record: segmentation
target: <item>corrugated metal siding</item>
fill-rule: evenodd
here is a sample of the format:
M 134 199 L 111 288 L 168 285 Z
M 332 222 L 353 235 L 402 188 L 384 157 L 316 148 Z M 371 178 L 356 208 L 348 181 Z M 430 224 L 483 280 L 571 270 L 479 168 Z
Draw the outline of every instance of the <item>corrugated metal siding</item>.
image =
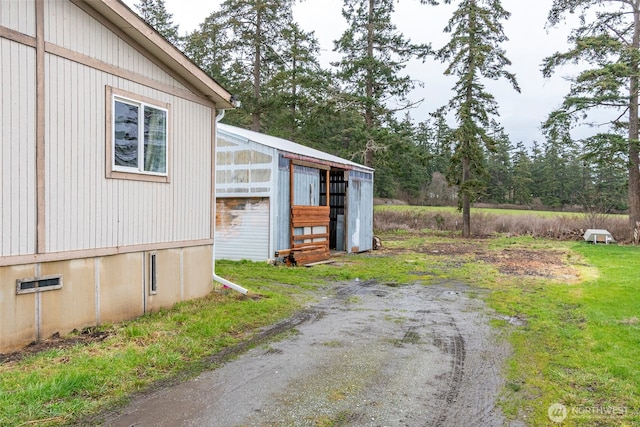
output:
M 206 239 L 210 237 L 210 212 L 211 124 L 212 112 L 210 108 L 148 88 L 56 56 L 46 55 L 47 116 L 46 121 L 46 233 L 47 250 L 51 252 L 177 241 Z M 171 104 L 169 171 L 172 179 L 169 184 L 154 183 L 116 179 L 105 179 L 105 89 L 107 85 Z
M 290 179 L 288 163 L 288 159 L 283 159 L 278 170 L 278 187 L 277 192 L 274 197 L 277 211 L 277 219 L 276 232 L 274 233 L 274 250 L 290 249 L 290 188 L 289 183 Z
M 372 174 L 352 170 L 349 175 L 347 214 L 347 231 L 348 235 L 347 242 L 347 252 L 358 252 L 371 250 L 373 242 L 373 183 Z
M 68 49 L 72 50 L 126 70 L 135 72 L 162 83 L 176 88 L 185 89 L 184 86 L 129 45 L 105 26 L 69 1 L 45 1 L 45 40 Z
M 35 0 L 0 0 L 0 25 L 4 26 L 9 28 L 35 37 Z
M 36 217 L 35 118 L 35 49 L 0 38 L 0 162 L 2 166 L 0 170 L 0 256 L 35 254 L 36 230 Z M 19 7 L 12 2 L 7 6 L 2 2 L 3 20 L 7 11 Z
M 264 261 L 270 258 L 269 253 L 269 198 L 224 198 L 216 200 L 216 228 L 215 243 L 216 259 Z
M 272 176 L 276 166 L 277 154 L 273 149 L 257 143 L 240 139 L 220 132 L 217 139 L 216 158 L 216 191 L 218 195 L 230 195 L 237 194 L 247 196 L 269 196 L 272 191 Z
M 294 165 L 294 205 L 311 206 L 319 206 L 320 180 L 320 173 L 319 169 L 298 165 Z

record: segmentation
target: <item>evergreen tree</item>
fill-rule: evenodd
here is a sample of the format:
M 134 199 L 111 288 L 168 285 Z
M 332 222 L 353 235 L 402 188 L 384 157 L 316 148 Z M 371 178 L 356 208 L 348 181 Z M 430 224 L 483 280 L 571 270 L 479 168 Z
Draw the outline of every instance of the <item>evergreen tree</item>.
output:
M 199 28 L 186 36 L 184 47 L 184 52 L 188 57 L 211 77 L 224 86 L 230 88 L 232 83 L 229 79 L 226 69 L 231 61 L 233 52 L 230 47 L 229 38 L 226 29 L 226 23 L 218 12 L 214 12 L 207 17 L 199 26 Z
M 253 131 L 262 131 L 264 126 L 264 116 L 269 110 L 268 82 L 286 66 L 280 55 L 282 51 L 284 30 L 293 23 L 292 8 L 293 0 L 225 0 L 211 18 L 217 25 L 214 29 L 224 32 L 224 41 L 218 45 L 230 57 L 230 62 L 224 68 L 230 88 L 241 100 L 241 107 L 231 112 L 227 121 L 242 126 L 250 127 Z
M 519 142 L 516 147 L 515 151 L 512 158 L 513 169 L 512 174 L 512 182 L 511 199 L 512 203 L 524 205 L 530 204 L 532 200 L 532 193 L 531 189 L 533 181 L 532 178 L 532 162 L 524 145 L 523 142 Z
M 415 106 L 406 98 L 415 85 L 410 77 L 400 75 L 409 60 L 416 57 L 424 58 L 429 50 L 427 45 L 415 45 L 401 35 L 391 21 L 395 0 L 344 0 L 342 15 L 349 23 L 349 27 L 335 43 L 335 50 L 343 54 L 343 58 L 335 64 L 338 68 L 338 77 L 344 84 L 350 101 L 361 112 L 365 124 L 354 136 L 359 143 L 365 165 L 375 167 L 374 153 L 384 150 L 388 144 L 385 138 L 389 132 L 388 127 L 395 120 L 393 113 Z M 390 106 L 393 101 L 398 107 Z
M 139 0 L 139 2 L 136 6 L 141 17 L 160 34 L 175 46 L 180 47 L 181 41 L 178 31 L 179 26 L 173 23 L 173 15 L 167 11 L 164 0 Z
M 278 59 L 283 65 L 265 85 L 265 91 L 268 97 L 269 110 L 265 115 L 265 124 L 270 133 L 285 138 L 303 142 L 314 139 L 315 135 L 307 133 L 307 126 L 316 120 L 325 110 L 322 106 L 332 102 L 329 88 L 335 86 L 331 74 L 321 68 L 318 59 L 320 51 L 319 44 L 313 33 L 305 33 L 296 23 L 291 23 L 282 30 L 282 48 L 278 55 Z
M 550 76 L 559 67 L 568 63 L 583 63 L 590 66 L 573 78 L 569 94 L 564 99 L 562 107 L 551 114 L 544 126 L 548 129 L 558 127 L 566 133 L 576 122 L 584 120 L 588 113 L 595 109 L 612 111 L 609 129 L 589 140 L 585 147 L 610 151 L 624 147 L 628 174 L 628 197 L 630 229 L 637 232 L 640 225 L 640 177 L 638 95 L 640 70 L 640 0 L 554 0 L 548 19 L 549 25 L 554 26 L 562 23 L 565 15 L 579 12 L 579 26 L 572 31 L 568 40 L 572 46 L 567 52 L 554 54 L 544 60 L 543 75 Z
M 459 186 L 459 205 L 463 214 L 463 236 L 469 237 L 471 233 L 470 216 L 471 203 L 483 191 L 484 159 L 484 148 L 494 151 L 495 141 L 488 132 L 491 124 L 490 117 L 499 115 L 496 101 L 481 82 L 482 78 L 496 80 L 504 77 L 519 92 L 515 76 L 504 68 L 511 64 L 500 45 L 507 40 L 501 21 L 508 19 L 511 14 L 502 7 L 500 0 L 459 0 L 457 8 L 445 29 L 446 33 L 451 33 L 451 40 L 435 54 L 437 58 L 448 64 L 445 74 L 458 76 L 458 80 L 454 87 L 454 95 L 447 106 L 455 112 L 458 126 L 455 132 L 456 145 L 448 177 L 451 183 Z M 445 0 L 447 4 L 454 0 Z
M 489 202 L 502 204 L 508 202 L 511 186 L 511 160 L 509 151 L 511 147 L 509 136 L 505 133 L 503 128 L 494 122 L 493 127 L 492 137 L 495 142 L 493 150 L 486 150 L 488 180 L 485 198 Z

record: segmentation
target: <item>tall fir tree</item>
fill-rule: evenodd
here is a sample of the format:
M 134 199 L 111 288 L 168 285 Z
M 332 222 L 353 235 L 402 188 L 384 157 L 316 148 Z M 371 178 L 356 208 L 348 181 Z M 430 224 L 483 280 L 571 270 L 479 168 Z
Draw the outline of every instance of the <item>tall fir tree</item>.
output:
M 181 39 L 179 35 L 179 26 L 173 23 L 173 15 L 166 10 L 165 0 L 139 0 L 139 2 L 136 6 L 140 16 L 157 31 L 175 46 L 181 48 Z
M 222 25 L 226 40 L 220 47 L 229 53 L 230 63 L 224 70 L 231 84 L 230 88 L 239 96 L 242 106 L 231 114 L 236 116 L 236 124 L 245 125 L 255 131 L 263 131 L 264 115 L 268 112 L 269 104 L 267 83 L 286 66 L 285 62 L 280 56 L 283 44 L 283 32 L 293 23 L 292 12 L 293 0 L 225 0 L 215 14 L 215 21 Z M 244 119 L 248 123 L 241 123 Z
M 463 222 L 463 236 L 467 237 L 471 235 L 470 209 L 472 201 L 483 191 L 485 170 L 484 149 L 494 150 L 495 140 L 488 131 L 491 126 L 491 117 L 499 116 L 498 107 L 493 95 L 486 90 L 482 79 L 506 79 L 516 91 L 520 91 L 514 74 L 504 69 L 511 64 L 500 45 L 508 40 L 504 32 L 502 22 L 510 17 L 510 13 L 503 8 L 500 0 L 458 0 L 458 6 L 444 31 L 451 34 L 451 39 L 445 46 L 436 52 L 436 57 L 443 62 L 448 64 L 444 74 L 457 76 L 458 80 L 453 88 L 454 94 L 447 107 L 456 112 L 457 127 L 454 134 L 456 145 L 448 176 L 450 183 L 459 185 L 459 206 L 462 210 Z M 444 0 L 448 4 L 455 0 Z
M 334 84 L 333 78 L 329 72 L 322 69 L 318 60 L 320 53 L 319 43 L 314 34 L 305 32 L 295 23 L 291 23 L 282 30 L 282 45 L 277 59 L 283 64 L 265 85 L 269 101 L 269 107 L 265 120 L 269 132 L 288 139 L 304 142 L 313 138 L 313 134 L 307 134 L 307 126 L 318 119 L 324 110 L 322 106 L 331 102 L 331 88 Z
M 510 153 L 511 143 L 509 137 L 501 126 L 496 123 L 493 123 L 492 137 L 495 142 L 493 150 L 486 150 L 488 181 L 486 185 L 487 190 L 483 199 L 492 203 L 507 203 L 509 197 L 511 185 L 511 174 L 510 176 L 511 164 Z
M 195 63 L 211 77 L 226 87 L 231 87 L 231 82 L 226 70 L 232 58 L 232 51 L 229 44 L 229 38 L 226 29 L 226 24 L 218 12 L 214 12 L 207 16 L 197 29 L 192 32 L 185 37 L 184 50 L 185 54 Z
M 516 146 L 512 158 L 512 179 L 511 202 L 515 204 L 524 205 L 531 203 L 532 197 L 532 186 L 533 182 L 532 175 L 532 162 L 527 150 L 523 142 L 519 142 Z
M 578 27 L 573 29 L 568 38 L 571 48 L 565 52 L 557 52 L 544 60 L 542 73 L 548 77 L 565 64 L 581 63 L 588 67 L 572 79 L 569 93 L 565 96 L 562 107 L 551 114 L 545 124 L 546 129 L 559 127 L 567 133 L 573 124 L 585 120 L 589 112 L 595 109 L 612 111 L 608 130 L 590 138 L 585 146 L 594 150 L 615 151 L 623 147 L 623 152 L 627 159 L 630 234 L 635 234 L 635 242 L 640 238 L 640 186 L 639 123 L 638 108 L 640 81 L 640 0 L 554 0 L 547 20 L 552 27 L 564 24 L 566 15 L 577 13 L 579 18 Z
M 359 140 L 365 166 L 375 167 L 375 153 L 386 148 L 390 124 L 395 121 L 394 113 L 410 108 L 416 104 L 408 99 L 409 92 L 414 88 L 414 82 L 409 76 L 401 74 L 409 60 L 415 58 L 424 58 L 430 51 L 428 45 L 417 45 L 412 43 L 401 34 L 391 20 L 394 9 L 395 0 L 344 0 L 342 14 L 348 22 L 348 28 L 336 42 L 334 50 L 342 54 L 342 59 L 336 63 L 338 77 L 343 83 L 350 101 L 360 112 L 364 121 L 362 128 L 353 134 L 354 139 Z

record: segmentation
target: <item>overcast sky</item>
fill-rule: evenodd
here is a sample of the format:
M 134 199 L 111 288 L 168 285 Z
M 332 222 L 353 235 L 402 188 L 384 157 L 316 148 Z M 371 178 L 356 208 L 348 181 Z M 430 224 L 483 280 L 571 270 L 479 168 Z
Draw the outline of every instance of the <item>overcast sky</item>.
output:
M 484 82 L 498 102 L 500 114 L 497 120 L 502 124 L 514 143 L 522 141 L 528 145 L 535 140 L 543 143 L 544 139 L 540 131 L 540 124 L 551 110 L 559 106 L 569 87 L 564 77 L 571 73 L 571 69 L 562 69 L 550 79 L 543 78 L 540 69 L 543 58 L 566 47 L 566 37 L 571 28 L 565 27 L 545 29 L 546 19 L 552 0 L 502 0 L 502 6 L 512 14 L 511 18 L 503 24 L 509 41 L 503 45 L 513 65 L 508 70 L 514 72 L 521 88 L 520 94 L 514 91 L 506 81 Z M 433 6 L 421 5 L 419 0 L 403 0 L 396 4 L 396 11 L 393 21 L 399 31 L 416 43 L 431 43 L 434 48 L 439 48 L 447 42 L 448 36 L 443 30 L 454 8 L 447 5 Z M 338 58 L 333 50 L 333 41 L 339 37 L 346 27 L 346 23 L 341 14 L 342 0 L 304 0 L 294 7 L 294 19 L 307 31 L 314 31 L 322 49 L 321 62 L 327 68 L 329 62 Z M 407 67 L 406 74 L 425 85 L 418 88 L 411 95 L 412 100 L 425 99 L 419 107 L 411 111 L 411 115 L 417 123 L 426 119 L 429 113 L 446 104 L 451 97 L 451 90 L 456 78 L 443 76 L 445 65 L 430 60 L 424 63 L 416 61 Z M 222 0 L 165 0 L 167 10 L 172 14 L 181 34 L 194 30 L 210 13 L 218 8 Z M 134 10 L 138 0 L 123 0 Z

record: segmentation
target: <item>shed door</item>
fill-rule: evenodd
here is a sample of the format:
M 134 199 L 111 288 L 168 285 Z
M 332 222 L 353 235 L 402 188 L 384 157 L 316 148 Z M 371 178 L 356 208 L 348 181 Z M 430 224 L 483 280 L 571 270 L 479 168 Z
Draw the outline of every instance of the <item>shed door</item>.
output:
M 217 198 L 216 203 L 216 224 L 215 243 L 216 259 L 263 261 L 269 259 L 269 198 Z

